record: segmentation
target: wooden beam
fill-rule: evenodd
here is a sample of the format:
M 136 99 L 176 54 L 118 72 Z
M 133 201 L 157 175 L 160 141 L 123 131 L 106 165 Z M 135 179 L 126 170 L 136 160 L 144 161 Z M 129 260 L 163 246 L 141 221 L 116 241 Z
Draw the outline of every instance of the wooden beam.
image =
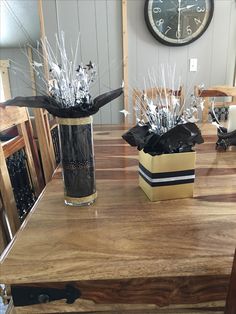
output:
M 41 38 L 44 39 L 46 35 L 45 30 L 44 20 L 43 11 L 43 5 L 42 0 L 38 0 L 38 10 L 40 22 L 40 28 Z M 43 48 L 42 54 L 43 53 L 44 60 L 43 64 L 44 68 L 45 79 L 48 81 L 49 80 L 49 76 L 48 63 L 45 61 L 49 58 L 47 58 L 47 53 L 45 49 Z
M 4 96 L 5 100 L 11 99 L 11 93 L 9 77 L 8 69 L 9 65 L 9 61 L 8 60 L 3 60 L 1 61 L 5 63 L 1 63 L 0 68 L 1 75 L 2 77 L 2 81 Z M 6 62 L 8 61 L 8 63 Z
M 34 71 L 32 66 L 33 62 L 32 49 L 31 47 L 27 47 L 28 61 L 29 59 L 30 65 L 29 63 L 30 69 L 31 84 L 32 90 L 32 96 L 36 96 L 36 87 L 35 76 Z
M 128 35 L 127 16 L 127 0 L 122 0 L 122 32 L 123 52 L 123 70 L 124 90 L 124 110 L 125 110 L 129 111 L 128 92 Z M 127 114 L 126 118 L 124 114 L 124 121 L 125 125 L 129 124 L 129 119 Z
M 55 157 L 52 140 L 50 132 L 48 113 L 45 116 L 45 110 L 41 109 L 34 109 L 35 122 L 37 133 L 37 137 L 42 160 L 43 169 L 44 173 L 45 181 L 47 183 L 51 180 L 52 174 L 56 166 Z M 41 37 L 44 38 L 45 36 L 45 31 L 43 11 L 43 5 L 42 0 L 38 0 L 38 10 L 40 21 L 40 25 Z M 43 56 L 44 74 L 45 78 L 47 81 L 49 78 L 49 74 L 47 60 L 47 54 L 44 48 L 42 52 Z M 44 93 L 47 93 L 46 89 Z
M 0 67 L 7 68 L 11 65 L 10 64 L 9 60 L 0 60 Z

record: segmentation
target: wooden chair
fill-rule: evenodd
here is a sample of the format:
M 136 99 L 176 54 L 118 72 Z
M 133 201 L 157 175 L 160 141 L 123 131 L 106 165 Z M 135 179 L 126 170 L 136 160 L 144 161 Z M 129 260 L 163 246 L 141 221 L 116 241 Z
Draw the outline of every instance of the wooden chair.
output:
M 33 126 L 34 133 L 34 137 L 38 144 L 39 151 L 43 170 L 44 178 L 46 185 L 51 179 L 53 173 L 56 167 L 55 155 L 54 151 L 53 142 L 50 129 L 50 116 L 47 111 L 43 109 L 38 108 L 33 110 L 34 117 L 31 117 Z M 35 74 L 33 69 L 30 65 L 31 82 L 32 88 L 32 95 L 36 97 L 36 89 Z M 29 46 L 27 49 L 28 58 L 31 64 L 33 64 L 33 57 L 32 50 Z M 45 74 L 48 81 L 48 72 L 47 63 L 45 63 L 44 67 Z M 45 53 L 45 57 L 47 58 L 46 52 L 42 52 Z
M 183 86 L 179 86 L 181 87 L 177 90 L 172 90 L 168 88 L 156 87 L 151 88 L 143 91 L 137 89 L 133 89 L 132 99 L 133 107 L 133 122 L 135 125 L 136 121 L 136 115 L 135 110 L 137 102 L 142 102 L 142 95 L 145 94 L 148 98 L 153 100 L 155 101 L 159 99 L 164 99 L 164 100 L 169 102 L 169 104 L 172 100 L 173 95 L 174 96 L 179 99 L 179 102 L 181 106 L 184 102 L 184 95 Z
M 36 198 L 38 197 L 44 185 L 42 181 L 42 177 L 41 170 L 39 166 L 39 159 L 33 138 L 32 131 L 29 119 L 27 108 L 9 107 L 4 108 L 0 106 L 0 132 L 4 131 L 16 125 L 18 132 L 17 136 L 5 142 L 0 141 L 0 191 L 2 200 L 3 210 L 1 212 L 8 222 L 10 237 L 14 236 L 20 225 L 21 221 L 24 217 L 19 218 L 19 208 L 17 208 L 17 200 L 15 196 L 16 195 L 13 184 L 13 178 L 17 183 L 23 180 L 22 176 L 17 177 L 17 168 L 12 169 L 13 176 L 8 166 L 10 163 L 14 163 L 13 158 L 15 158 L 16 154 L 23 154 L 21 168 L 24 164 L 24 174 L 28 179 L 30 192 L 32 190 Z M 1 224 L 4 225 L 4 219 L 1 219 Z
M 198 86 L 195 86 L 194 91 L 194 93 L 196 97 L 200 97 L 204 99 L 204 108 L 202 114 L 202 122 L 208 122 L 208 120 L 209 112 L 211 108 L 211 102 L 213 98 L 214 100 L 214 106 L 215 108 L 219 108 L 223 107 L 228 108 L 229 105 L 236 105 L 236 87 L 230 86 L 217 86 L 211 87 L 207 89 L 201 89 L 200 90 Z M 222 97 L 231 97 L 231 101 L 222 101 Z
M 39 151 L 41 158 L 42 167 L 45 181 L 46 185 L 51 179 L 57 164 L 55 156 L 54 146 L 51 129 L 52 129 L 52 125 L 51 120 L 55 121 L 47 112 L 46 110 L 40 109 L 33 109 L 34 117 L 30 117 L 33 124 L 34 133 L 34 137 L 38 144 Z M 52 124 L 56 127 L 56 123 Z
M 235 252 L 232 269 L 230 281 L 227 297 L 225 310 L 225 314 L 236 314 L 236 249 Z

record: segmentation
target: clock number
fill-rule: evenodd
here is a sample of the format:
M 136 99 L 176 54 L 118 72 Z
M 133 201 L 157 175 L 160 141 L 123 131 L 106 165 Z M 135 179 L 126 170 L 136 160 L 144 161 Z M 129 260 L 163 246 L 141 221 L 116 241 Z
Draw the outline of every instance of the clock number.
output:
M 156 13 L 160 13 L 161 12 L 161 8 L 157 7 L 155 7 L 154 9 L 153 7 L 153 12 Z
M 186 29 L 187 30 L 187 34 L 190 35 L 192 34 L 192 30 L 189 24 Z
M 177 30 L 176 33 L 176 38 L 179 39 L 180 39 L 181 35 L 181 34 L 180 30 Z
M 165 32 L 164 31 L 165 36 L 172 28 L 169 26 L 167 26 L 167 28 Z
M 160 26 L 164 23 L 164 19 L 160 19 L 156 21 L 156 25 L 159 26 Z
M 198 25 L 202 23 L 201 20 L 200 20 L 196 18 L 194 18 L 194 20 L 197 26 Z
M 205 12 L 206 8 L 205 7 L 201 8 L 198 6 L 197 8 L 197 12 L 201 13 L 199 12 Z

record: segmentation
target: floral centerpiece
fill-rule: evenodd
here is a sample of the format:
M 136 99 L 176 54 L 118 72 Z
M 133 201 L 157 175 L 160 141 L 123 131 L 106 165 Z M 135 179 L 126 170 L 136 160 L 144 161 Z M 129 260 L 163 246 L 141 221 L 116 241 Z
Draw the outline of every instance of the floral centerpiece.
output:
M 7 101 L 2 105 L 7 106 L 18 106 L 38 108 L 44 108 L 51 114 L 57 117 L 60 131 L 60 143 L 65 193 L 65 203 L 68 205 L 76 205 L 78 206 L 93 203 L 97 196 L 95 180 L 95 173 L 93 139 L 92 116 L 98 112 L 100 108 L 114 99 L 121 95 L 123 91 L 122 87 L 103 94 L 93 99 L 90 93 L 90 86 L 94 82 L 96 73 L 96 66 L 90 61 L 85 67 L 82 63 L 76 66 L 76 53 L 73 62 L 68 59 L 65 46 L 64 37 L 63 32 L 57 40 L 57 42 L 60 57 L 56 58 L 46 38 L 42 42 L 42 46 L 48 58 L 42 61 L 48 64 L 49 71 L 48 75 L 44 75 L 43 80 L 49 92 L 39 96 L 29 97 L 17 97 Z M 37 74 L 39 72 L 39 67 L 43 67 L 42 63 L 34 62 L 31 64 Z

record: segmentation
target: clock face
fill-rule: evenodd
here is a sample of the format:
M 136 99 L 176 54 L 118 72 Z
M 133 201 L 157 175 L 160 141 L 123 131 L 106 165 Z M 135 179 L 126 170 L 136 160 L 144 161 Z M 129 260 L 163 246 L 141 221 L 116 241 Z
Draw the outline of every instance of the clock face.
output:
M 213 0 L 146 0 L 145 5 L 145 21 L 150 31 L 155 38 L 164 44 L 175 46 L 180 46 L 188 44 L 194 41 L 202 35 L 207 28 L 212 18 L 214 8 L 214 4 Z

